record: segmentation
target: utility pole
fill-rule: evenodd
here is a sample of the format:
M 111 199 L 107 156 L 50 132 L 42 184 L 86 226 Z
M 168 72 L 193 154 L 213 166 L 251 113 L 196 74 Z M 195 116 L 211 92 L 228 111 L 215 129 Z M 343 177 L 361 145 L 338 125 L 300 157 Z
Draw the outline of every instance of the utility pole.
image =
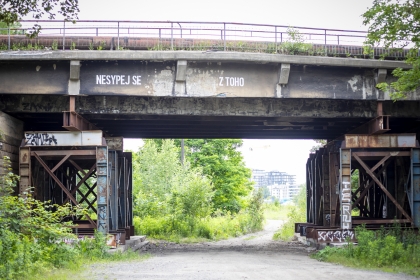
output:
M 181 164 L 184 165 L 184 139 L 181 139 L 181 157 L 180 155 Z

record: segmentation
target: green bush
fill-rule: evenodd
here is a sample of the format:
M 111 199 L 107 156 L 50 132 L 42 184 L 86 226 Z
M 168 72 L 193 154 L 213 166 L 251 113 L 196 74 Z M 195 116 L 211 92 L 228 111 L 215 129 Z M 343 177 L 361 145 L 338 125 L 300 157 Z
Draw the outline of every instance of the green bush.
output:
M 405 272 L 416 276 L 420 276 L 420 250 L 419 237 L 412 231 L 408 230 L 404 232 L 398 229 L 398 226 L 391 230 L 382 229 L 378 231 L 367 230 L 363 225 L 355 229 L 358 242 L 357 247 L 350 242 L 342 248 L 332 248 L 328 247 L 316 253 L 313 257 L 321 261 L 328 261 L 352 266 L 374 268 L 381 268 L 388 271 L 401 272 Z
M 155 141 L 147 141 L 145 145 L 134 158 L 134 192 L 135 196 L 134 207 L 134 223 L 137 234 L 144 234 L 154 238 L 176 241 L 192 241 L 196 239 L 218 239 L 236 236 L 261 229 L 264 221 L 262 204 L 263 200 L 261 191 L 242 199 L 241 205 L 247 205 L 237 213 L 219 210 L 214 211 L 212 200 L 215 194 L 211 180 L 204 176 L 201 169 L 191 167 L 188 162 L 181 164 L 179 160 L 179 151 L 172 140 L 163 140 L 158 146 Z
M 294 205 L 289 207 L 289 212 L 287 215 L 287 220 L 278 231 L 277 230 L 273 236 L 273 240 L 291 240 L 294 235 L 295 231 L 295 223 L 302 222 L 306 222 L 306 188 L 303 184 L 300 189 L 299 193 L 297 195 L 294 199 Z
M 41 202 L 33 198 L 29 192 L 22 196 L 11 196 L 19 178 L 6 167 L 6 174 L 0 177 L 0 279 L 20 279 L 37 278 L 41 275 L 45 276 L 50 272 L 59 268 L 70 268 L 79 267 L 85 262 L 90 260 L 132 258 L 133 255 L 110 254 L 106 245 L 105 238 L 102 234 L 96 233 L 94 238 L 78 241 L 77 237 L 71 233 L 70 222 L 62 222 L 68 216 L 85 213 L 82 210 L 68 205 L 61 206 L 45 202 Z M 9 163 L 8 158 L 4 158 L 4 163 Z

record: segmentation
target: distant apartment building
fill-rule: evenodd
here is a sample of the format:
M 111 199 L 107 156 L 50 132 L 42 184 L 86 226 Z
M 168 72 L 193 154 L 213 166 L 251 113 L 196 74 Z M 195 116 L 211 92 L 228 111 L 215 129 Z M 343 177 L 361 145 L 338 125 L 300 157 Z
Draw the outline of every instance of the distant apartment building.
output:
M 269 187 L 270 195 L 280 200 L 285 200 L 290 199 L 298 193 L 299 189 L 296 183 L 295 175 L 291 175 L 285 172 L 275 171 L 277 170 L 270 171 L 266 171 L 258 169 L 252 169 L 252 179 L 255 183 L 255 188 L 265 187 Z
M 290 199 L 288 185 L 280 185 L 274 184 L 276 185 L 272 185 L 268 186 L 269 191 L 271 196 L 278 199 L 280 201 L 282 201 Z

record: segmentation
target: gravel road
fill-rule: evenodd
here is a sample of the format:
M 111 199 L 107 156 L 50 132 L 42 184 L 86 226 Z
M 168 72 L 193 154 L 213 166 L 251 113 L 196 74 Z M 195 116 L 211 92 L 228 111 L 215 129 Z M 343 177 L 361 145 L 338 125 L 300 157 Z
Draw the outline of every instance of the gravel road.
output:
M 279 279 L 283 280 L 296 279 L 335 279 L 358 280 L 362 279 L 377 280 L 391 279 L 399 280 L 412 279 L 416 278 L 400 274 L 392 274 L 380 272 L 359 270 L 328 263 L 319 262 L 308 257 L 313 249 L 297 242 L 284 242 L 271 240 L 273 233 L 281 225 L 281 221 L 275 220 L 268 220 L 263 231 L 231 239 L 215 242 L 209 242 L 194 244 L 178 244 L 166 242 L 150 242 L 147 246 L 143 247 L 141 253 L 149 252 L 153 257 L 141 262 L 134 261 L 92 265 L 81 278 L 94 279 L 191 279 L 197 280 L 218 279 Z

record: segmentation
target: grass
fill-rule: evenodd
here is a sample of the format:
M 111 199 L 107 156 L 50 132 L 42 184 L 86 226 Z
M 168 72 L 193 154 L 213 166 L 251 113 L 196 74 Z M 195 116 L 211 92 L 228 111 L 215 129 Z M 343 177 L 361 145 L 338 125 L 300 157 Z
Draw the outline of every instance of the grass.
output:
M 418 235 L 410 230 L 403 231 L 397 226 L 393 229 L 388 230 L 382 229 L 376 232 L 367 230 L 363 226 L 356 228 L 356 234 L 358 241 L 357 247 L 352 242 L 342 248 L 332 247 L 327 247 L 310 256 L 320 261 L 336 263 L 346 266 L 372 270 L 377 270 L 394 273 L 403 273 L 419 277 L 420 275 L 420 239 Z
M 253 235 L 251 236 L 250 236 L 246 238 L 243 239 L 245 240 L 252 240 L 256 238 L 258 236 Z
M 289 205 L 284 205 L 278 204 L 280 205 L 270 204 L 265 204 L 264 215 L 265 219 L 270 220 L 286 220 L 288 219 L 287 215 L 290 210 L 293 206 Z

